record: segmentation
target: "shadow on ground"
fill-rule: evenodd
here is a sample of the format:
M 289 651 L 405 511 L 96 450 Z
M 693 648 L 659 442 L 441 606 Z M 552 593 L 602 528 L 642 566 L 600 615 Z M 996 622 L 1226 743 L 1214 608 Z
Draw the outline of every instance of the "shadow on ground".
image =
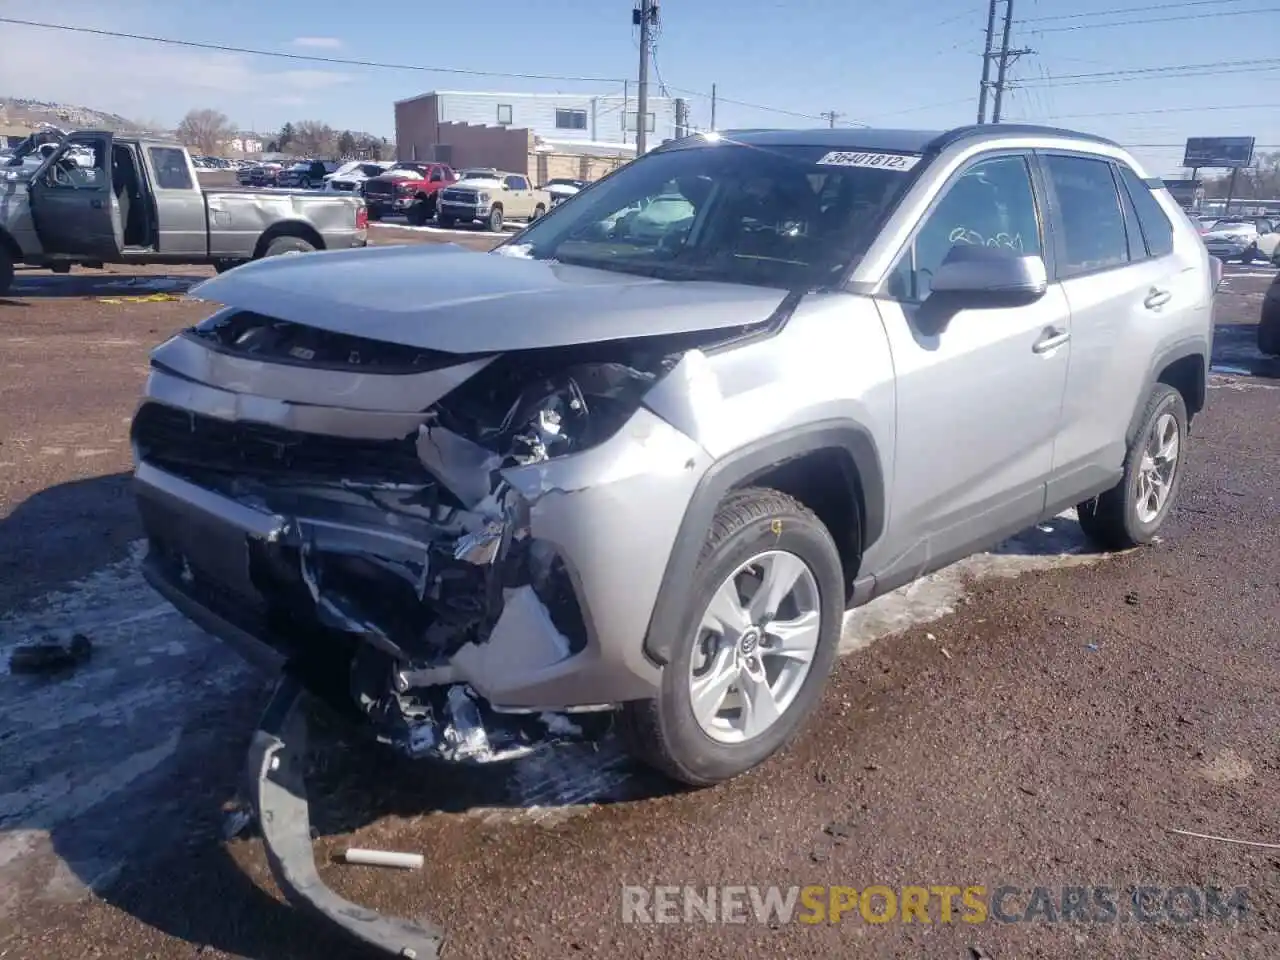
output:
M 51 486 L 24 499 L 8 516 L 0 518 L 0 611 L 6 610 L 88 574 L 125 555 L 128 543 L 141 535 L 128 473 L 118 473 Z
M 17 275 L 8 294 L 10 302 L 25 299 L 43 299 L 135 296 L 162 293 L 180 295 L 208 277 L 200 274 L 133 274 L 89 272 L 57 275 L 44 271 L 23 272 Z
M 1221 374 L 1247 376 L 1271 379 L 1280 379 L 1280 357 L 1268 357 L 1258 350 L 1258 323 L 1220 323 L 1215 326 L 1213 347 L 1212 372 Z

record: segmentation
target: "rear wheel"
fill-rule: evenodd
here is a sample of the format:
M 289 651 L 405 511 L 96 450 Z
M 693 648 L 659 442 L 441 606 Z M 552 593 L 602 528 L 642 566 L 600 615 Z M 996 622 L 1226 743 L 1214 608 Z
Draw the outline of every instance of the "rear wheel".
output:
M 1158 383 L 1153 387 L 1143 413 L 1140 428 L 1130 445 L 1122 478 L 1116 486 L 1093 499 L 1077 505 L 1079 522 L 1084 533 L 1099 546 L 1114 550 L 1125 549 L 1151 542 L 1170 515 L 1180 489 L 1189 418 L 1181 394 L 1170 386 Z
M 684 630 L 674 645 L 656 699 L 625 705 L 620 727 L 631 752 L 681 782 L 701 786 L 727 780 L 753 768 L 789 742 L 818 703 L 837 650 L 842 624 L 843 598 L 841 561 L 829 532 L 812 512 L 790 497 L 771 489 L 749 489 L 731 495 L 720 507 L 705 540 L 688 597 Z
M 264 252 L 263 257 L 301 254 L 315 251 L 316 247 L 306 240 L 293 236 L 280 236 L 271 241 Z
M 538 204 L 534 209 L 532 217 L 530 218 L 530 222 L 541 217 L 546 213 L 546 207 L 542 204 Z

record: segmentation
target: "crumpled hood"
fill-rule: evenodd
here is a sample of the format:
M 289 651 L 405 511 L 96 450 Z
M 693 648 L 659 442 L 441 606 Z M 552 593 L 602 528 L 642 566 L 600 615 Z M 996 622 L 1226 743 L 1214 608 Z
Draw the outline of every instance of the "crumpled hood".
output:
M 395 246 L 267 258 L 249 263 L 195 286 L 190 296 L 321 329 L 427 349 L 464 354 L 508 351 L 737 327 L 766 321 L 788 295 L 784 289 L 699 281 L 674 282 L 557 263 L 474 252 L 452 244 Z

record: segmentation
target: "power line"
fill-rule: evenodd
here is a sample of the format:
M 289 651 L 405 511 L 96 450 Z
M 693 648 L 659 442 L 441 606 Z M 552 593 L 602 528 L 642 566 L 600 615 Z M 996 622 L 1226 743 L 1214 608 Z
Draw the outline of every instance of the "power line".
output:
M 1195 64 L 1167 65 L 1154 67 L 1126 69 L 1057 75 L 1056 80 L 1073 80 L 1108 77 L 1128 77 L 1136 75 L 1155 74 L 1187 70 L 1226 68 L 1250 68 L 1263 65 L 1273 65 L 1280 64 L 1280 57 L 1269 59 L 1218 61 Z
M 623 82 L 620 77 L 574 76 L 523 73 L 395 63 L 274 51 L 197 41 L 105 30 L 96 28 L 32 21 L 0 16 L 1 23 L 59 31 L 157 43 L 222 52 L 334 65 L 351 66 L 459 75 L 571 82 L 586 82 L 615 84 Z
M 1152 76 L 1142 76 L 1065 82 L 1057 85 L 1064 87 L 1104 85 L 1155 80 L 1168 80 L 1226 76 L 1244 73 L 1255 74 L 1280 70 L 1280 66 L 1241 68 L 1163 74 Z M 1030 81 L 1029 86 L 1040 86 L 1039 81 Z
M 728 98 L 717 93 L 715 100 L 718 104 L 728 103 L 765 112 L 802 119 L 817 121 L 826 121 L 826 116 L 805 113 L 797 111 L 755 103 Z M 701 91 L 673 86 L 668 88 L 675 92 L 709 99 L 710 95 Z M 868 124 L 857 121 L 840 121 L 840 125 L 866 127 Z
M 1081 19 L 1104 16 L 1178 9 L 1206 6 L 1217 6 L 1245 2 L 1245 0 L 1183 0 L 1183 2 L 1165 3 L 1092 12 L 1039 16 L 1022 19 L 1025 23 Z
M 1140 110 L 1113 111 L 1073 114 L 1058 114 L 1057 119 L 1068 119 L 1139 116 L 1180 113 L 1203 112 L 1221 110 L 1239 110 L 1272 109 L 1280 108 L 1280 104 L 1256 104 L 1235 104 L 1191 107 L 1175 107 Z
M 1200 14 L 1130 20 L 1105 23 L 1092 23 L 1046 28 L 1032 28 L 1038 34 L 1084 30 L 1185 21 L 1263 14 L 1271 14 L 1280 12 L 1280 7 L 1273 7 L 1254 10 L 1236 11 L 1226 11 L 1208 14 Z

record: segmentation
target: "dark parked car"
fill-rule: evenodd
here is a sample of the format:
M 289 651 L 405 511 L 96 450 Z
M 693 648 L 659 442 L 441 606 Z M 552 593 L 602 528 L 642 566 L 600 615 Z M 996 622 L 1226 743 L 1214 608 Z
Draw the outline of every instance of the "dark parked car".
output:
M 322 186 L 329 171 L 323 162 L 316 160 L 309 160 L 296 163 L 289 167 L 280 171 L 276 179 L 276 185 L 282 187 L 296 187 L 304 189 L 318 188 Z

